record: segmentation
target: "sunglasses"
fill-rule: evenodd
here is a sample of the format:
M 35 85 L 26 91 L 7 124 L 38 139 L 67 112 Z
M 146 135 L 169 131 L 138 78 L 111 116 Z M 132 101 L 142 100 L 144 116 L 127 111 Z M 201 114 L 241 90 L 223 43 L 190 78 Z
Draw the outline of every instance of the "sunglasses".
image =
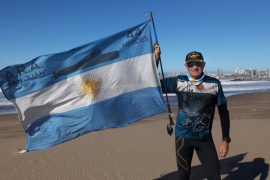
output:
M 203 63 L 202 62 L 194 61 L 190 61 L 192 62 L 188 62 L 187 65 L 189 68 L 194 66 L 195 65 L 198 67 L 202 67 L 203 65 Z

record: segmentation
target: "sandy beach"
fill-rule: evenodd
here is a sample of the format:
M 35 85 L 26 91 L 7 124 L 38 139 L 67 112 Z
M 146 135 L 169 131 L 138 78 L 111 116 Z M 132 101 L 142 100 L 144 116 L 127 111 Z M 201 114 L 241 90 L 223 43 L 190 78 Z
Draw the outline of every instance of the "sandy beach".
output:
M 166 126 L 168 122 L 168 118 L 167 114 L 160 114 L 122 128 L 112 129 L 101 131 L 92 132 L 60 145 L 44 150 L 31 152 L 20 155 L 14 154 L 20 149 L 24 149 L 27 137 L 19 123 L 17 114 L 0 115 L 0 142 L 1 146 L 0 161 L 0 180 L 53 180 L 55 179 L 84 180 L 174 180 L 177 176 L 174 143 L 174 136 L 169 136 L 166 131 Z M 251 94 L 236 95 L 228 97 L 228 107 L 230 112 L 231 122 L 231 135 L 232 141 L 230 145 L 230 152 L 226 158 L 220 158 L 222 179 L 242 180 L 257 179 L 269 179 L 270 149 L 269 139 L 270 135 L 270 93 L 255 93 Z M 205 178 L 202 168 L 196 154 L 194 154 L 191 179 L 198 180 Z M 218 151 L 221 141 L 221 128 L 218 113 L 216 112 L 212 130 L 217 149 Z M 172 106 L 172 111 L 176 114 L 177 110 L 177 106 Z

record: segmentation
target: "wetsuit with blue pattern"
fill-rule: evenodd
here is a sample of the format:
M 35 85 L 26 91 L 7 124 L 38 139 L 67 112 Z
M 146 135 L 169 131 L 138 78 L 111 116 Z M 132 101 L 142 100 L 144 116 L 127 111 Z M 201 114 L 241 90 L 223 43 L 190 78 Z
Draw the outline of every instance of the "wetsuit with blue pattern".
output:
M 199 80 L 193 82 L 187 75 L 168 78 L 161 82 L 164 93 L 166 88 L 167 93 L 176 93 L 178 100 L 178 109 L 176 127 L 175 135 L 176 137 L 175 141 L 177 161 L 179 175 L 179 179 L 184 180 L 190 178 L 190 171 L 192 158 L 194 150 L 195 150 L 205 170 L 205 176 L 209 179 L 220 179 L 220 170 L 218 158 L 211 132 L 213 120 L 215 112 L 215 108 L 217 105 L 221 121 L 222 133 L 223 137 L 229 137 L 229 128 L 230 126 L 229 113 L 227 109 L 227 102 L 222 89 L 220 81 L 216 79 L 203 74 Z

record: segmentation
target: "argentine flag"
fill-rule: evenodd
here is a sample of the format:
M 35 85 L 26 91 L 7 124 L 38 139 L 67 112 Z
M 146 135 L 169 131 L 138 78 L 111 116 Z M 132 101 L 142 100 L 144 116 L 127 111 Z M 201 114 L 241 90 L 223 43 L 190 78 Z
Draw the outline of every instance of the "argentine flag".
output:
M 157 114 L 166 112 L 166 107 L 163 100 L 160 85 L 153 53 L 153 45 L 151 35 L 150 20 L 133 27 L 125 30 L 105 38 L 80 46 L 65 52 L 40 56 L 24 64 L 15 65 L 4 68 L 0 72 L 0 86 L 6 98 L 12 102 L 16 108 L 22 126 L 27 134 L 28 138 L 26 145 L 26 150 L 31 151 L 45 149 L 75 138 L 88 132 L 102 130 L 109 128 L 118 128 Z

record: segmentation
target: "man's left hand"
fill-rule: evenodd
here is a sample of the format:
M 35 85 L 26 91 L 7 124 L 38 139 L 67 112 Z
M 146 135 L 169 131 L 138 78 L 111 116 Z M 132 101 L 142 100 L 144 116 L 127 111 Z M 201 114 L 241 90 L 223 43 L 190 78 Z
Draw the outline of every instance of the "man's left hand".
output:
M 221 145 L 220 146 L 220 156 L 222 157 L 226 157 L 229 151 L 229 143 L 225 141 L 222 141 Z

